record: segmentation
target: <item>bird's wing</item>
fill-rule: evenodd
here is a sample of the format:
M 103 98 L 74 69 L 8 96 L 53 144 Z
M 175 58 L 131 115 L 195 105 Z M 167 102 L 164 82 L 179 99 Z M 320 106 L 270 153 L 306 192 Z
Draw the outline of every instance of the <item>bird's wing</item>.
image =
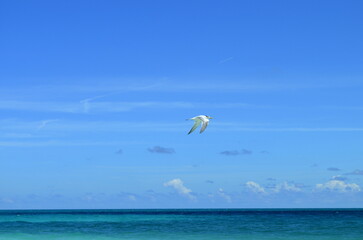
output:
M 195 121 L 195 122 L 193 126 L 189 132 L 188 134 L 192 133 L 200 124 L 202 122 L 198 119 L 193 120 Z
M 200 133 L 204 132 L 204 131 L 207 127 L 209 123 L 209 121 L 204 121 L 200 131 Z

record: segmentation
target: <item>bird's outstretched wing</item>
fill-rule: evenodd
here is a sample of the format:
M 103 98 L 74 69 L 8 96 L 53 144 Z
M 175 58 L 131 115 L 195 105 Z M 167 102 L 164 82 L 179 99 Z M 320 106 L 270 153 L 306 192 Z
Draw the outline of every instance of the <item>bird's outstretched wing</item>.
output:
M 188 134 L 192 133 L 201 123 L 201 120 L 197 119 L 194 120 L 195 122 L 193 126 L 189 132 Z
M 203 124 L 201 128 L 200 133 L 204 132 L 204 131 L 207 127 L 209 123 L 209 121 L 205 121 L 204 123 L 203 121 Z

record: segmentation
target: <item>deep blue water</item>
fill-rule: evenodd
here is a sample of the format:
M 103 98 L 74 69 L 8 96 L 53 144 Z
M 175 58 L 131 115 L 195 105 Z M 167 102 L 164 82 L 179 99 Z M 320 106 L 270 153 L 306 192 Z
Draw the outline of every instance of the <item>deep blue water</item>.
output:
M 363 209 L 228 209 L 209 209 L 197 210 L 191 210 L 21 210 L 0 211 L 0 240 L 30 240 L 53 239 L 65 240 L 70 239 L 98 240 L 125 239 L 206 239 L 210 240 L 217 239 L 272 240 L 308 240 L 312 239 L 321 240 L 363 240 Z

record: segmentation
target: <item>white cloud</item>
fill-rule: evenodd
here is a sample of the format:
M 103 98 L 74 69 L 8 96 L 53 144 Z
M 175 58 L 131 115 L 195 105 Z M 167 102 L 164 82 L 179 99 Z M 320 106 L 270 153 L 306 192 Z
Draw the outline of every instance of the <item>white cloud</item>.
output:
M 332 176 L 331 179 L 332 180 L 336 180 L 343 181 L 347 180 L 347 177 L 345 177 L 341 175 L 334 175 L 336 176 Z
M 227 194 L 226 194 L 222 188 L 219 188 L 217 193 L 220 197 L 224 198 L 227 202 L 231 202 L 232 201 L 231 197 Z
M 29 101 L 0 101 L 0 110 L 34 111 L 43 112 L 77 113 L 87 113 L 92 112 L 96 113 L 113 112 L 124 112 L 133 110 L 139 108 L 161 108 L 166 109 L 173 108 L 194 108 L 198 107 L 209 106 L 208 104 L 202 103 L 197 104 L 190 102 L 124 102 L 114 101 L 112 102 L 98 101 L 95 100 L 103 96 L 98 97 L 84 99 L 78 102 L 67 102 L 61 101 L 55 102 L 43 101 L 39 102 Z M 234 103 L 230 104 L 230 108 L 245 108 L 250 106 L 247 104 L 239 103 Z M 219 108 L 224 106 L 216 106 L 212 105 L 211 107 Z
M 226 82 L 225 79 L 194 79 L 183 79 L 182 85 L 178 79 L 173 80 L 166 78 L 145 79 L 135 78 L 128 79 L 112 78 L 106 79 L 88 78 L 86 79 L 73 79 L 72 84 L 50 84 L 46 85 L 36 84 L 3 88 L 0 89 L 0 95 L 11 96 L 22 95 L 26 96 L 31 95 L 42 96 L 53 95 L 56 93 L 64 96 L 69 95 L 76 95 L 93 94 L 99 96 L 105 96 L 122 94 L 132 92 L 193 92 L 197 91 L 216 92 L 224 91 L 229 92 L 247 92 L 286 91 L 300 89 L 335 88 L 348 85 L 344 81 L 344 84 L 328 84 L 324 83 L 318 84 L 316 82 L 312 83 L 287 84 L 285 81 L 272 83 L 268 82 L 261 82 L 257 83 L 252 81 L 234 81 L 230 80 Z M 220 60 L 219 65 L 227 62 L 233 60 L 233 56 Z M 337 106 L 322 106 L 329 107 L 337 108 Z M 358 105 L 358 109 L 362 108 Z
M 70 102 L 54 102 L 40 101 L 36 102 L 32 101 L 0 101 L 0 109 L 3 110 L 7 110 L 28 111 L 35 111 L 56 112 L 73 113 L 80 112 L 80 108 L 79 104 L 77 104 Z
M 363 128 L 353 128 L 345 127 L 325 128 L 321 127 L 313 128 L 272 128 L 274 127 L 268 128 L 258 128 L 242 127 L 238 127 L 238 123 L 236 125 L 229 128 L 224 129 L 224 131 L 235 131 L 256 132 L 359 132 L 363 131 Z
M 43 120 L 39 126 L 38 126 L 37 130 L 39 130 L 45 127 L 46 127 L 46 125 L 52 122 L 59 121 L 56 119 L 52 119 L 54 120 Z
M 119 142 L 115 141 L 104 142 L 98 141 L 75 141 L 63 140 L 59 141 L 53 140 L 46 140 L 44 141 L 0 141 L 0 146 L 5 147 L 34 147 L 55 146 L 86 146 L 84 145 L 91 146 L 95 146 L 116 145 L 114 146 L 125 144 L 138 144 L 138 142 L 134 142 L 120 141 Z
M 223 58 L 220 62 L 219 60 L 219 64 L 222 64 L 227 62 L 233 60 L 233 57 L 229 57 L 224 59 Z
M 355 183 L 345 183 L 344 181 L 336 180 L 331 180 L 323 184 L 316 184 L 316 190 L 319 191 L 326 191 L 345 192 L 357 192 L 361 191 L 361 190 L 360 186 Z
M 132 201 L 136 201 L 136 197 L 133 195 L 129 195 L 127 196 L 128 200 Z
M 265 189 L 257 183 L 256 183 L 252 181 L 248 181 L 246 184 L 247 188 L 253 192 L 256 193 L 266 193 Z
M 178 108 L 182 109 L 201 108 L 244 108 L 242 109 L 251 108 L 271 108 L 271 106 L 261 106 L 238 102 L 213 104 L 202 102 L 185 102 L 181 101 L 173 102 L 146 101 L 140 102 L 131 102 L 109 101 L 99 101 L 98 99 L 105 97 L 110 95 L 103 95 L 85 99 L 78 102 L 76 101 L 0 101 L 0 110 L 34 111 L 43 112 L 77 113 L 87 113 L 91 112 L 96 113 L 101 113 L 124 112 L 142 108 L 167 109 L 173 109 Z
M 188 198 L 192 200 L 195 200 L 196 198 L 195 196 L 191 194 L 192 190 L 185 187 L 181 179 L 174 179 L 168 182 L 164 183 L 164 186 L 169 187 L 173 187 L 179 194 Z
M 16 119 L 0 119 L 0 134 L 14 134 L 29 134 L 29 131 L 34 134 L 34 129 L 41 129 L 42 134 L 63 134 L 66 132 L 76 133 L 85 132 L 125 132 L 175 132 L 186 131 L 190 126 L 188 122 L 174 121 L 176 122 L 143 122 L 121 121 L 114 121 L 110 120 L 106 121 L 81 121 L 59 120 L 45 123 L 46 125 L 38 121 L 27 121 Z M 303 129 L 263 128 L 249 128 L 244 127 L 248 123 L 242 123 L 216 122 L 210 130 L 217 131 L 257 131 L 303 131 Z M 307 131 L 363 131 L 363 128 L 342 128 L 340 129 L 304 129 Z M 359 172 L 355 171 L 355 175 L 360 174 Z
M 6 203 L 10 203 L 10 204 L 14 203 L 14 200 L 10 198 L 0 198 L 0 202 Z
M 291 192 L 300 192 L 302 191 L 301 188 L 299 188 L 292 184 L 288 184 L 287 182 L 284 182 L 275 186 L 274 191 L 277 193 L 284 191 Z

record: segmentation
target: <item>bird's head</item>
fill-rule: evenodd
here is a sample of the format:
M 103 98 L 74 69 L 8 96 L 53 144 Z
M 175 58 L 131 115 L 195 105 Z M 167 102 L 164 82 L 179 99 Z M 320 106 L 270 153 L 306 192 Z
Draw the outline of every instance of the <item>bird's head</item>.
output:
M 206 118 L 211 119 L 213 118 L 211 117 L 206 115 Z

